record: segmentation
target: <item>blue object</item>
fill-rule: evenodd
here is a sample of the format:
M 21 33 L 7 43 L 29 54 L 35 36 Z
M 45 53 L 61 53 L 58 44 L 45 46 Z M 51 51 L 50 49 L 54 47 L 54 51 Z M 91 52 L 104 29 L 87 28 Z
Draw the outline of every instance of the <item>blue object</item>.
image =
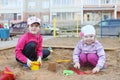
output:
M 9 29 L 7 29 L 1 28 L 0 31 L 0 38 L 3 39 L 8 39 L 10 35 Z
M 48 47 L 49 52 L 51 50 L 53 49 L 50 47 Z
M 23 64 L 24 69 L 25 68 L 29 68 L 27 64 Z
M 106 20 L 101 20 L 100 25 L 99 23 L 100 29 L 100 34 L 101 38 L 103 36 L 119 36 L 120 32 L 120 19 L 108 19 Z
M 102 23 L 100 23 L 100 35 L 102 39 Z M 102 21 L 102 20 L 101 19 L 101 21 Z

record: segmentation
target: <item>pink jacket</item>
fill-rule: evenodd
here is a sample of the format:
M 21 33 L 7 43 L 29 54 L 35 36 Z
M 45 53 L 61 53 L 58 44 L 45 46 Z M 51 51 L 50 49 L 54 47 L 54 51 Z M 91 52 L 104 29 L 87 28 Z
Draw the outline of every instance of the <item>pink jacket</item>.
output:
M 33 41 L 37 43 L 37 47 L 36 50 L 38 58 L 40 56 L 42 56 L 42 36 L 39 34 L 35 35 L 28 32 L 26 33 L 20 37 L 16 46 L 15 50 L 15 54 L 16 58 L 20 60 L 21 62 L 26 63 L 27 62 L 27 58 L 22 52 L 22 51 L 24 48 L 25 44 L 26 44 L 31 41 Z

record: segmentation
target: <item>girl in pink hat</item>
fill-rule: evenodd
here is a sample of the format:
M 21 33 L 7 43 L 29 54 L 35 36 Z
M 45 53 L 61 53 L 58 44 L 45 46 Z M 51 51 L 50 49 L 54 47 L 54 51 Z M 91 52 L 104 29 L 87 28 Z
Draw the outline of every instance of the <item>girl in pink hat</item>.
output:
M 104 49 L 100 42 L 95 39 L 96 33 L 95 28 L 94 30 L 94 26 L 90 25 L 87 25 L 83 27 L 82 26 L 80 35 L 82 38 L 83 39 L 79 41 L 76 46 L 74 50 L 73 57 L 74 67 L 80 69 L 81 66 L 86 66 L 84 65 L 89 64 L 91 66 L 93 66 L 92 73 L 96 73 L 98 72 L 105 67 L 106 58 Z
M 15 56 L 17 61 L 21 63 L 26 67 L 30 67 L 31 66 L 31 62 L 33 61 L 37 61 L 41 63 L 39 64 L 42 64 L 42 58 L 44 58 L 48 57 L 48 56 L 50 53 L 50 51 L 46 49 L 42 49 L 42 37 L 39 32 L 40 28 L 40 19 L 35 17 L 30 17 L 30 19 L 29 17 L 27 21 L 28 27 L 28 29 L 29 31 L 22 35 L 19 39 L 15 49 Z

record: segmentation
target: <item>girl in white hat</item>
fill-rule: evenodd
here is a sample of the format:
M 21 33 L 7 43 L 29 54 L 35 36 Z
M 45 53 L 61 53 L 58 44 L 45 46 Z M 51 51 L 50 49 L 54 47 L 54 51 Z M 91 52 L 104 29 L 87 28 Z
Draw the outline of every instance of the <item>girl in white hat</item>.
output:
M 79 41 L 76 46 L 74 50 L 73 57 L 74 67 L 80 69 L 81 66 L 86 66 L 84 65 L 89 64 L 91 66 L 93 66 L 92 73 L 96 73 L 98 72 L 105 67 L 106 58 L 104 49 L 100 42 L 95 39 L 96 33 L 95 28 L 94 30 L 94 26 L 90 25 L 87 25 L 83 27 L 82 26 L 80 35 L 82 38 L 83 39 Z

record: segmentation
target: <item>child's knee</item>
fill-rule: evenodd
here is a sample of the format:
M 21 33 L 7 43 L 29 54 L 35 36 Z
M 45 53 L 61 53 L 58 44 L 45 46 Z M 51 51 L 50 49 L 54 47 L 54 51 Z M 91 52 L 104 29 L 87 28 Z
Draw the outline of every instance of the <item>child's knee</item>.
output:
M 93 53 L 87 55 L 88 62 L 89 61 L 97 61 L 98 60 L 98 56 L 95 54 L 91 54 Z
M 33 48 L 37 47 L 36 46 L 35 42 L 30 42 L 28 43 L 29 47 Z
M 42 50 L 43 56 L 43 58 L 45 58 L 49 56 L 50 55 L 50 51 L 48 49 L 44 49 Z
M 44 55 L 45 54 L 49 55 L 50 53 L 51 52 L 47 49 L 43 49 L 42 51 Z

